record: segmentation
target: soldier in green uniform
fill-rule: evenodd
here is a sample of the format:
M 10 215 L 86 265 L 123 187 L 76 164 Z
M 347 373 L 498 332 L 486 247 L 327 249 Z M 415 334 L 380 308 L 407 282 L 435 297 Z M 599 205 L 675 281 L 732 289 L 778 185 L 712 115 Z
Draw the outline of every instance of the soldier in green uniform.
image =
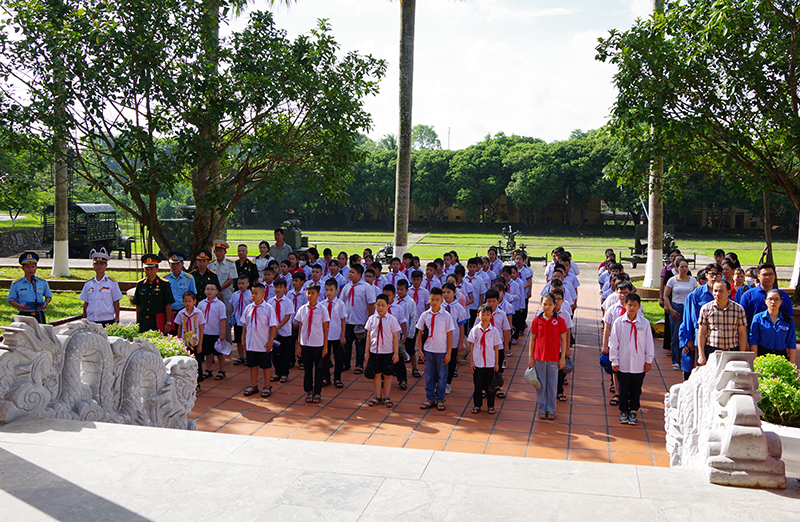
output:
M 172 329 L 171 318 L 171 306 L 174 300 L 170 285 L 167 281 L 158 277 L 159 257 L 153 254 L 144 254 L 142 258 L 146 277 L 137 283 L 134 295 L 130 301 L 136 306 L 137 321 L 140 333 L 152 330 L 159 330 L 166 333 Z
M 208 268 L 209 263 L 211 259 L 211 252 L 206 249 L 201 249 L 196 254 L 196 260 L 197 268 L 189 274 L 194 278 L 197 295 L 197 301 L 199 302 L 206 298 L 205 293 L 205 289 L 208 283 L 214 283 L 219 291 L 221 291 L 220 284 L 216 273 Z
M 243 244 L 240 244 L 237 249 L 238 260 L 234 263 L 237 271 L 238 277 L 246 276 L 249 280 L 249 289 L 254 285 L 259 283 L 259 278 L 257 266 L 254 262 L 247 258 L 248 250 L 247 245 Z

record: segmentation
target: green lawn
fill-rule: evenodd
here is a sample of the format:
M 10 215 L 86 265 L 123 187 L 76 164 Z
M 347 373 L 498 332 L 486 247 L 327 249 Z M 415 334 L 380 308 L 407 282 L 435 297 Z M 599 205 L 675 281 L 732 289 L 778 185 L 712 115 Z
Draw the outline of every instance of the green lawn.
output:
M 0 232 L 5 232 L 22 228 L 41 227 L 41 221 L 39 216 L 27 216 L 23 219 L 18 219 L 12 228 L 12 221 L 0 221 Z M 6 218 L 8 215 L 6 211 L 0 211 Z
M 46 317 L 48 322 L 54 321 L 68 317 L 78 315 L 82 313 L 83 304 L 79 299 L 79 294 L 74 292 L 53 292 L 53 299 L 46 310 Z M 7 325 L 12 322 L 12 317 L 18 311 L 7 304 L 8 291 L 4 289 L 0 291 L 0 300 L 2 300 L 2 304 L 0 304 L 0 324 Z
M 86 269 L 70 269 L 70 277 L 50 277 L 50 268 L 42 268 L 37 271 L 37 276 L 49 280 L 87 280 L 95 276 L 94 270 Z M 108 270 L 106 273 L 109 277 L 117 281 L 137 281 L 143 277 L 142 272 Z M 22 269 L 15 267 L 0 267 L 0 279 L 10 279 L 15 280 L 23 276 Z M 166 269 L 159 272 L 164 276 L 168 275 Z
M 664 311 L 659 305 L 658 300 L 642 300 L 642 312 L 646 319 L 652 324 L 654 324 L 658 321 L 664 319 Z

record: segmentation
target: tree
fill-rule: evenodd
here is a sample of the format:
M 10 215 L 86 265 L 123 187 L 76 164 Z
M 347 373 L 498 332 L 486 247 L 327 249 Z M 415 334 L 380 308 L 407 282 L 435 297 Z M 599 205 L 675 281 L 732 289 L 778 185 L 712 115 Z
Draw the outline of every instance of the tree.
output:
M 12 222 L 12 227 L 16 226 L 16 220 L 22 212 L 34 212 L 38 214 L 48 198 L 47 184 L 45 180 L 49 165 L 48 157 L 37 150 L 13 150 L 7 140 L 2 140 L 6 142 L 0 146 L 0 187 L 0 208 L 7 212 Z
M 389 151 L 397 151 L 397 137 L 393 134 L 388 134 L 378 141 L 378 148 Z
M 540 212 L 549 206 L 554 198 L 560 196 L 562 188 L 558 179 L 552 177 L 542 164 L 548 161 L 544 158 L 548 153 L 548 145 L 540 141 L 533 143 L 527 143 L 514 146 L 504 158 L 502 165 L 511 172 L 510 181 L 505 190 L 506 195 L 520 214 L 522 220 L 526 227 L 531 228 L 537 223 Z
M 348 201 L 362 201 L 361 213 L 365 210 L 368 204 L 374 205 L 378 211 L 377 219 L 385 219 L 387 226 L 391 226 L 394 219 L 394 178 L 392 174 L 396 171 L 397 155 L 392 151 L 379 150 L 369 155 L 356 165 L 354 182 L 347 188 Z
M 432 127 L 425 125 L 417 124 L 412 130 L 412 146 L 415 150 L 428 149 L 441 149 L 441 144 L 437 134 Z
M 422 212 L 430 227 L 433 228 L 443 219 L 445 210 L 455 203 L 455 197 L 458 187 L 454 184 L 450 169 L 450 162 L 456 152 L 448 151 L 423 149 L 413 153 L 414 173 L 411 185 L 411 196 L 414 203 Z

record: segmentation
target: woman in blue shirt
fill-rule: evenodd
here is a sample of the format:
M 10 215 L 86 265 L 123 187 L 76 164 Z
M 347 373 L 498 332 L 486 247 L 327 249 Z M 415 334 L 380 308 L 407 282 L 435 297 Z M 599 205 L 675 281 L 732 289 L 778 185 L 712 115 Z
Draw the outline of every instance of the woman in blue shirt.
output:
M 769 354 L 782 355 L 795 364 L 796 342 L 796 334 L 793 318 L 787 317 L 781 312 L 782 295 L 776 288 L 767 292 L 766 298 L 767 310 L 756 314 L 753 318 L 749 333 L 749 343 L 758 356 Z

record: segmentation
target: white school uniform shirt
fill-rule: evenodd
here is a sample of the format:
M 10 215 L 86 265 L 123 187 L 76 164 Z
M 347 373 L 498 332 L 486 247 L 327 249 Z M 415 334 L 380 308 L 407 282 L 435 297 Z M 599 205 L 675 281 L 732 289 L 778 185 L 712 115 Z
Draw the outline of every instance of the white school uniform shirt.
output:
M 348 279 L 340 272 L 339 272 L 332 278 L 337 281 L 338 287 L 339 289 L 343 288 L 348 283 Z
M 598 283 L 601 288 L 603 291 L 610 280 L 611 276 L 609 272 L 604 270 L 603 272 L 599 274 L 598 279 Z
M 241 315 L 247 306 L 253 302 L 250 289 L 243 292 L 238 290 L 231 295 L 231 302 L 233 309 L 231 316 L 231 324 L 233 325 L 242 326 Z
M 469 318 L 469 314 L 464 307 L 460 305 L 456 300 L 452 303 L 443 302 L 441 308 L 451 315 L 455 323 L 462 328 L 458 331 L 463 332 L 463 326 Z M 460 336 L 454 333 L 451 348 L 456 348 L 459 346 Z
M 525 308 L 525 299 L 527 292 L 524 287 L 525 281 L 521 277 L 517 277 L 517 279 L 512 279 L 511 283 L 516 287 L 516 298 L 515 300 L 516 310 L 521 310 Z
M 300 323 L 300 346 L 320 347 L 325 344 L 323 324 L 331 322 L 326 307 L 320 306 L 319 301 L 313 308 L 307 303 L 302 305 L 295 315 L 295 321 Z
M 612 305 L 619 303 L 615 292 L 609 291 L 608 295 L 603 295 L 601 307 L 604 310 L 608 310 Z
M 272 346 L 267 346 L 270 336 L 270 328 L 277 327 L 278 323 L 275 311 L 267 301 L 262 301 L 261 305 L 257 305 L 253 302 L 246 306 L 241 315 L 240 319 L 246 329 L 246 350 L 254 352 L 267 352 L 272 350 Z
M 612 325 L 609 341 L 609 358 L 612 366 L 619 366 L 619 371 L 623 373 L 644 373 L 645 362 L 652 364 L 654 357 L 654 345 L 649 321 L 637 314 L 635 320 L 631 321 L 626 314 L 616 319 Z
M 617 299 L 617 302 L 611 305 L 606 311 L 603 318 L 604 323 L 608 324 L 612 324 L 620 317 L 626 315 L 626 310 L 624 306 L 620 304 Z M 636 315 L 643 320 L 645 320 L 641 307 Z
M 415 338 L 416 332 L 416 327 L 415 329 L 417 314 L 417 307 L 412 298 L 407 293 L 406 297 L 400 298 L 401 297 L 396 298 L 395 303 L 403 306 L 406 312 L 405 315 L 407 326 L 406 336 L 411 339 Z
M 461 290 L 465 297 L 465 302 L 460 304 L 466 308 L 466 303 L 469 299 L 469 295 L 473 297 L 473 304 L 469 305 L 469 309 L 478 302 L 478 296 L 475 291 L 474 287 L 467 281 L 465 276 L 460 285 L 457 285 L 457 289 Z
M 545 276 L 547 281 L 549 281 L 552 275 L 555 266 L 555 262 L 554 261 L 550 261 L 547 266 L 545 270 Z
M 391 271 L 384 276 L 386 284 L 390 284 L 396 287 L 398 281 L 403 280 L 409 281 L 407 277 L 401 270 L 396 274 Z
M 495 353 L 495 347 L 499 350 L 503 350 L 503 335 L 496 327 L 491 325 L 486 329 L 483 328 L 480 322 L 477 322 L 468 334 L 467 341 L 472 344 L 472 356 L 475 367 L 484 368 L 493 368 L 496 362 Z
M 277 324 L 278 324 L 288 315 L 292 318 L 285 323 L 284 326 L 278 329 L 277 334 L 283 337 L 291 336 L 291 332 L 295 310 L 291 299 L 290 299 L 285 295 L 279 301 L 276 296 L 269 300 L 268 302 L 275 311 Z
M 570 329 L 574 327 L 574 323 L 572 317 L 571 309 L 569 306 L 565 307 L 563 303 L 561 308 L 556 315 L 564 320 L 567 328 Z
M 577 288 L 582 285 L 581 284 L 577 277 L 572 273 L 572 270 L 565 276 L 564 281 L 565 284 L 571 284 L 574 289 L 577 290 Z
M 263 282 L 261 283 L 265 288 L 265 296 L 264 301 L 268 301 L 274 297 L 275 297 L 274 283 L 267 284 Z
M 421 286 L 418 290 L 412 286 L 409 289 L 408 297 L 415 303 L 416 307 L 416 316 L 420 318 L 422 314 L 426 309 L 429 304 L 429 298 L 430 294 L 425 288 Z
M 478 273 L 480 275 L 484 278 L 486 282 L 488 287 L 490 287 L 492 282 L 498 277 L 498 274 L 489 268 L 487 271 L 482 268 Z
M 305 284 L 302 290 L 297 291 L 292 287 L 286 295 L 291 301 L 296 314 L 302 306 L 308 302 L 306 295 L 305 288 Z M 297 321 L 293 318 L 290 322 L 293 323 Z
M 528 266 L 524 265 L 518 269 L 518 279 L 521 279 L 523 282 L 523 291 L 524 289 L 523 298 L 527 300 L 528 292 L 525 286 L 528 282 L 532 280 L 533 276 L 533 271 Z
M 200 302 L 197 307 L 204 316 L 205 322 L 204 335 L 212 335 L 217 336 L 221 334 L 221 320 L 227 319 L 226 308 L 223 302 L 218 298 L 214 298 L 213 302 L 205 299 Z
M 396 300 L 391 304 L 390 303 L 387 313 L 393 316 L 398 322 L 401 326 L 401 330 L 399 331 L 398 338 L 402 332 L 402 325 L 406 323 L 406 331 L 408 331 L 407 318 L 407 312 L 405 304 L 398 304 Z
M 437 275 L 433 274 L 435 275 L 430 279 L 427 278 L 427 276 L 423 276 L 421 287 L 429 292 L 433 288 L 441 288 L 441 282 Z
M 343 302 L 339 298 L 334 298 L 332 301 L 326 298 L 319 303 L 328 311 L 330 322 L 328 336 L 329 341 L 337 341 L 341 338 L 342 328 L 342 320 L 347 318 L 347 309 Z
M 502 309 L 498 306 L 493 312 L 491 320 L 492 325 L 496 327 L 501 333 L 511 330 L 511 326 L 508 320 L 507 316 Z M 500 349 L 503 350 L 504 349 L 504 345 L 501 345 Z
M 452 316 L 445 311 L 443 307 L 435 314 L 431 309 L 424 311 L 417 322 L 416 328 L 423 331 L 427 326 L 429 334 L 423 346 L 423 350 L 433 353 L 447 353 L 447 332 L 454 332 L 456 327 Z
M 476 273 L 474 276 L 465 275 L 463 280 L 465 284 L 469 284 L 472 288 L 473 296 L 473 303 L 467 307 L 470 310 L 477 310 L 481 296 L 484 296 L 487 288 L 485 281 Z
M 371 331 L 369 353 L 380 354 L 387 354 L 394 353 L 393 342 L 393 337 L 398 336 L 401 332 L 401 327 L 397 317 L 388 312 L 385 315 L 381 316 L 376 313 L 369 318 L 365 326 L 366 331 Z
M 292 288 L 292 283 L 291 285 L 292 278 L 292 274 L 291 272 L 287 272 L 287 274 L 280 274 L 280 273 L 275 277 L 284 279 L 284 281 L 286 281 L 287 288 Z
M 195 331 L 199 336 L 199 326 L 205 324 L 205 319 L 203 313 L 196 307 L 194 307 L 191 314 L 187 312 L 185 308 L 178 312 L 174 319 L 174 323 L 181 326 L 183 336 L 185 336 L 188 331 Z
M 112 280 L 105 273 L 99 281 L 94 276 L 84 284 L 79 299 L 88 304 L 86 312 L 88 320 L 97 322 L 113 320 L 115 316 L 114 313 L 114 303 L 122 299 L 122 295 L 117 282 Z
M 513 314 L 517 309 L 517 302 L 519 298 L 517 293 L 518 289 L 516 285 L 511 280 L 506 286 L 506 291 L 504 294 L 503 302 L 505 303 L 504 308 L 510 310 L 510 314 Z
M 349 283 L 343 287 L 341 292 L 340 297 L 347 307 L 347 324 L 356 325 L 364 325 L 368 318 L 368 304 L 375 304 L 375 296 L 374 292 L 367 284 L 360 280 L 358 283 Z
M 506 293 L 503 300 L 498 303 L 498 308 L 504 311 L 507 316 L 512 316 L 515 312 L 512 304 L 507 300 L 508 294 Z
M 377 296 L 384 292 L 382 292 L 382 287 L 378 287 L 373 283 L 372 285 L 368 285 L 370 290 L 371 290 L 374 299 L 377 299 Z
M 500 274 L 501 270 L 502 272 L 503 265 L 502 261 L 498 258 L 497 258 L 493 261 L 489 260 L 489 269 L 496 274 Z
M 578 263 L 573 262 L 571 262 L 571 267 L 569 272 L 577 278 L 580 274 L 580 270 L 577 264 Z

